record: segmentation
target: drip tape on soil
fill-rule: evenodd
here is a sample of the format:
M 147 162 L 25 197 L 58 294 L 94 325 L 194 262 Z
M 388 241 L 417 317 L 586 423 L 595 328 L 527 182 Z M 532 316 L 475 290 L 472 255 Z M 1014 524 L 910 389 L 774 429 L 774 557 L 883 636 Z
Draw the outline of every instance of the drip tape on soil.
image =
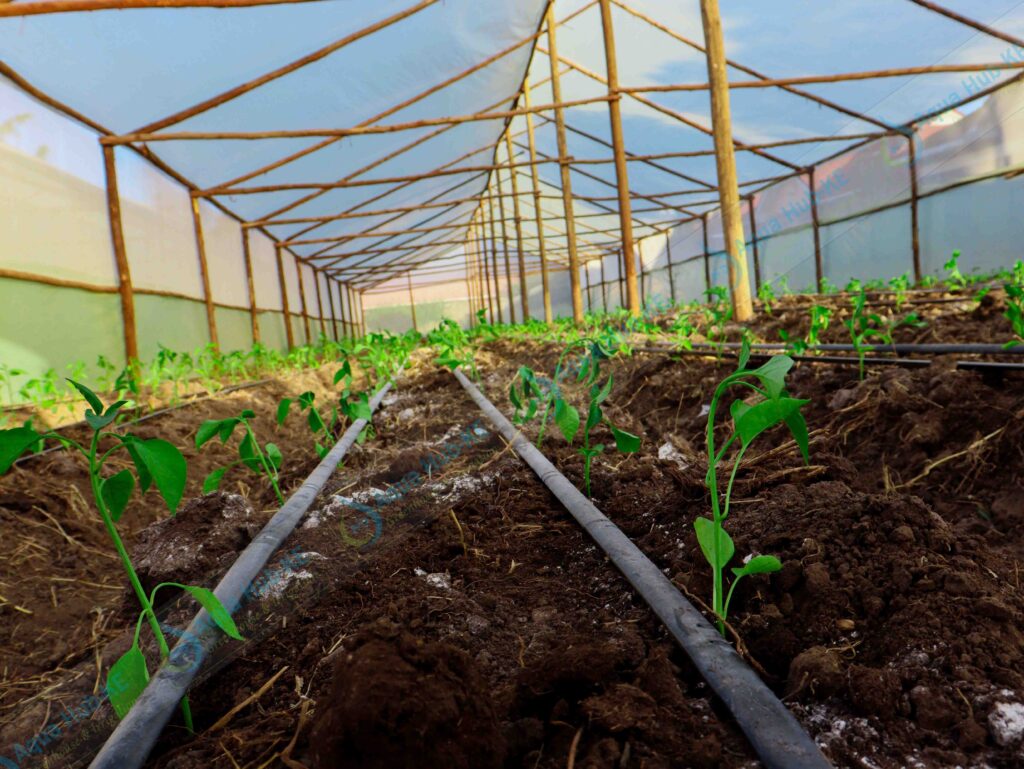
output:
M 203 609 L 195 617 L 167 659 L 150 681 L 129 712 L 119 724 L 90 765 L 90 769 L 137 769 L 144 764 L 157 739 L 206 658 L 223 636 Z M 299 488 L 274 515 L 234 562 L 213 592 L 225 607 L 237 607 L 244 593 L 307 511 L 369 421 L 360 419 L 355 421 Z M 393 385 L 390 380 L 379 388 L 369 402 L 372 415 Z
M 608 557 L 659 618 L 733 716 L 767 769 L 825 769 L 831 765 L 794 716 L 730 645 L 643 552 L 560 472 L 551 462 L 520 433 L 462 372 L 456 370 L 453 374 L 488 419 Z

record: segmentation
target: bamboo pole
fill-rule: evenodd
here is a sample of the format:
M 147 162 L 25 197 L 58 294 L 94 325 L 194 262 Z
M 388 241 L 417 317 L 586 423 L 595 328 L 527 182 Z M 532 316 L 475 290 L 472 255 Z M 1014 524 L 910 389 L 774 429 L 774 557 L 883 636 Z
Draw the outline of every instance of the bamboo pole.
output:
M 275 256 L 284 316 L 287 347 L 290 352 L 294 347 L 294 333 L 292 328 L 288 294 L 283 265 L 282 248 L 280 245 L 275 245 Z
M 332 335 L 335 342 L 339 342 L 338 325 L 338 317 L 335 306 L 335 293 L 331 284 L 336 282 L 329 276 L 325 275 L 325 281 L 328 297 L 328 308 L 330 312 Z
M 495 321 L 494 304 L 491 292 L 490 271 L 486 251 L 486 242 L 485 219 L 482 206 L 478 210 L 480 217 L 480 248 L 481 260 L 483 268 L 483 277 L 489 321 L 493 325 Z
M 709 234 L 708 233 L 708 215 L 706 212 L 701 218 L 702 223 L 703 245 L 703 253 L 704 269 L 706 285 L 706 291 L 710 292 L 712 285 L 710 271 Z
M 302 311 L 302 315 L 304 327 L 305 339 L 307 345 L 312 344 L 310 322 L 304 282 L 304 277 L 302 271 L 303 265 L 295 256 L 295 263 L 298 279 L 299 292 Z
M 989 35 L 1018 46 L 1024 47 L 1024 40 L 971 19 L 927 0 L 909 0 L 912 2 L 935 13 L 939 14 Z
M 320 328 L 320 333 L 321 337 L 326 337 L 326 325 L 324 317 L 324 312 L 322 300 L 322 295 L 320 279 L 320 272 L 313 268 L 313 274 L 316 293 L 318 315 Z
M 579 273 L 579 258 L 576 242 L 576 231 L 574 215 L 568 150 L 559 70 L 559 63 L 553 6 L 549 4 L 546 15 L 552 97 L 555 104 L 554 109 L 565 222 L 569 252 L 569 266 L 573 319 L 578 325 L 583 319 L 582 300 Z M 527 114 L 536 110 L 532 108 Z
M 355 291 L 359 306 L 360 312 L 362 336 L 364 337 L 368 334 L 368 330 L 366 321 L 365 308 L 362 298 L 362 293 L 358 291 Z
M 582 267 L 584 279 L 585 301 L 586 309 L 587 313 L 593 313 L 593 303 L 591 293 L 591 287 L 589 263 L 585 262 Z
M 436 126 L 505 120 L 527 114 L 523 107 L 512 110 L 430 118 L 400 123 L 343 128 L 324 128 L 257 131 L 192 131 L 159 133 L 139 132 L 100 138 L 101 144 L 114 146 L 142 142 L 211 140 L 252 141 L 279 139 L 330 137 L 344 138 L 354 136 L 386 134 Z M 534 112 L 588 105 L 608 101 L 607 95 L 543 105 L 530 108 Z
M 618 69 L 610 0 L 600 0 L 600 6 L 607 75 L 606 79 L 609 99 L 608 106 L 618 194 L 618 205 L 622 245 L 623 263 L 628 309 L 633 316 L 639 316 L 641 299 L 637 284 L 637 268 L 634 250 L 630 193 L 621 115 L 621 94 L 619 90 Z
M 490 191 L 488 187 L 487 194 L 487 212 L 491 247 L 492 263 L 492 275 L 494 282 L 494 296 L 497 306 L 497 316 L 499 324 L 504 321 L 499 280 L 497 245 L 493 213 L 493 206 Z
M 537 158 L 535 132 L 532 112 L 525 116 L 531 165 L 531 172 L 539 254 L 541 263 L 542 291 L 545 323 L 552 324 L 553 318 L 548 265 L 542 213 L 540 202 L 542 196 L 536 162 Z M 531 107 L 530 86 L 528 78 L 524 83 L 523 90 L 524 106 Z
M 622 267 L 624 256 L 620 245 L 618 250 L 619 266 L 619 274 L 617 282 L 619 287 L 620 301 L 619 308 L 627 308 L 627 300 L 624 277 Z
M 261 341 L 256 300 L 255 287 L 251 256 L 249 238 L 249 230 L 244 228 L 241 231 L 241 235 L 243 251 L 243 258 L 247 281 L 252 340 L 254 345 Z
M 132 366 L 139 357 L 133 286 L 124 238 L 114 148 L 104 146 L 103 151 L 109 223 L 115 260 L 117 267 L 123 326 L 123 336 L 126 364 Z
M 0 18 L 17 17 L 75 12 L 164 8 L 240 8 L 269 5 L 278 5 L 311 2 L 315 0 L 46 0 L 34 2 L 15 2 L 4 0 L 4 4 L 0 4 Z
M 605 266 L 605 258 L 603 255 L 600 260 L 601 292 L 601 302 L 604 313 L 608 312 L 607 290 L 607 286 Z
M 411 272 L 406 273 L 408 288 L 412 325 L 414 331 L 419 332 L 416 312 L 415 301 L 411 277 Z
M 198 198 L 192 196 L 191 201 L 194 229 L 194 233 L 197 250 L 201 280 L 203 288 L 209 336 L 210 341 L 215 351 L 219 351 L 219 341 L 214 303 L 213 299 L 201 216 L 200 203 Z
M 914 129 L 911 129 L 911 133 L 906 137 L 908 141 L 908 172 L 910 180 L 911 200 L 910 198 L 911 221 L 912 259 L 914 279 L 917 284 L 922 278 L 922 269 L 920 249 L 919 224 L 919 197 L 915 137 Z
M 754 195 L 752 194 L 747 197 L 748 203 L 748 211 L 751 234 L 751 241 L 755 284 L 755 293 L 759 292 L 762 284 L 761 271 L 755 212 L 755 202 Z
M 512 167 L 513 150 L 510 130 L 505 132 L 506 148 L 509 161 L 513 207 L 513 213 L 516 236 L 521 302 L 522 322 L 527 322 L 530 318 L 528 290 L 525 261 L 523 250 L 523 241 L 522 218 L 520 208 L 519 192 L 517 180 L 517 173 Z
M 503 198 L 499 197 L 499 208 L 501 236 L 504 259 L 507 295 L 509 310 L 509 317 L 512 324 L 516 323 L 516 317 L 511 269 L 511 260 L 508 245 L 508 238 L 506 224 L 506 217 L 504 207 Z M 501 195 L 501 175 L 500 169 L 494 171 L 499 196 Z
M 851 82 L 897 77 L 915 76 L 929 74 L 958 73 L 999 70 L 1011 70 L 1024 68 L 1024 62 L 1002 61 L 978 64 L 940 64 L 832 74 L 736 81 L 729 82 L 727 86 L 728 90 L 755 89 L 788 86 Z M 705 91 L 713 89 L 710 83 L 684 83 L 621 87 L 620 92 L 625 94 Z
M 749 320 L 753 313 L 745 250 L 745 241 L 740 207 L 732 132 L 724 43 L 718 4 L 718 0 L 701 0 L 701 13 L 707 52 L 706 57 L 709 81 L 712 85 L 711 94 L 712 121 L 724 238 L 728 258 L 728 267 L 734 318 L 741 322 Z
M 813 235 L 816 285 L 818 291 L 823 291 L 824 272 L 820 236 L 820 230 L 815 179 L 815 167 L 811 166 L 808 172 L 809 196 Z
M 666 231 L 665 235 L 666 241 L 665 245 L 666 251 L 666 257 L 668 277 L 670 292 L 670 298 L 673 305 L 676 303 L 676 297 L 675 282 L 671 254 L 670 233 Z

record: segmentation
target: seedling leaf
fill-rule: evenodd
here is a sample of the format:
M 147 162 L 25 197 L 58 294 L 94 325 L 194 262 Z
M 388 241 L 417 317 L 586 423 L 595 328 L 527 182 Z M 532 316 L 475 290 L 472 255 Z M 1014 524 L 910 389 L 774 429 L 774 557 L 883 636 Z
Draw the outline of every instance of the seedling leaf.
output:
M 283 425 L 288 415 L 293 400 L 289 398 L 284 398 L 279 404 L 277 411 L 277 422 L 279 425 Z
M 123 719 L 127 714 L 136 700 L 145 688 L 149 678 L 144 656 L 136 643 L 111 666 L 107 679 L 106 688 L 111 703 L 118 717 Z
M 262 465 L 257 455 L 255 444 L 250 433 L 247 432 L 239 446 L 239 455 L 243 463 L 251 470 L 258 473 L 263 473 Z
M 555 402 L 555 410 L 554 419 L 559 429 L 568 443 L 572 443 L 579 429 L 580 419 L 578 411 L 571 405 L 559 398 Z
M 735 403 L 733 407 L 740 415 L 735 420 L 736 429 L 744 446 L 748 445 L 761 433 L 773 426 L 786 420 L 803 405 L 810 401 L 785 397 L 774 399 L 765 400 L 747 408 L 737 407 Z
M 221 630 L 230 637 L 236 640 L 244 640 L 230 614 L 213 592 L 203 587 L 183 585 L 184 589 L 190 593 L 203 607 Z
M 265 447 L 266 455 L 274 470 L 279 470 L 283 463 L 283 456 L 278 446 L 273 443 L 267 443 Z
M 203 493 L 207 494 L 212 492 L 218 490 L 223 478 L 226 473 L 228 468 L 224 467 L 215 470 L 208 475 L 204 481 L 203 488 Z
M 139 440 L 134 442 L 137 453 L 147 468 L 160 494 L 163 498 L 172 515 L 176 510 L 184 493 L 187 479 L 187 464 L 181 453 L 173 444 L 161 439 Z
M 115 523 L 119 520 L 124 511 L 131 496 L 136 481 L 130 470 L 125 469 L 104 480 L 101 486 L 101 496 L 111 518 Z
M 641 443 L 640 437 L 609 424 L 609 427 L 615 439 L 617 450 L 623 453 L 634 453 L 639 450 Z
M 103 413 L 104 409 L 103 403 L 100 399 L 91 389 L 80 383 L 70 379 L 66 380 L 71 383 L 80 393 L 90 405 L 95 414 L 99 415 Z
M 732 568 L 731 570 L 737 578 L 750 575 L 772 573 L 781 570 L 782 565 L 777 557 L 769 555 L 759 555 L 753 557 L 741 567 Z
M 0 474 L 5 473 L 20 455 L 41 439 L 40 434 L 28 427 L 19 427 L 6 430 L 0 430 Z
M 732 558 L 735 552 L 735 547 L 730 535 L 724 528 L 719 528 L 719 554 L 716 562 L 714 547 L 714 539 L 716 526 L 712 520 L 702 517 L 697 517 L 694 522 L 694 529 L 701 549 L 706 559 L 713 568 L 723 569 Z

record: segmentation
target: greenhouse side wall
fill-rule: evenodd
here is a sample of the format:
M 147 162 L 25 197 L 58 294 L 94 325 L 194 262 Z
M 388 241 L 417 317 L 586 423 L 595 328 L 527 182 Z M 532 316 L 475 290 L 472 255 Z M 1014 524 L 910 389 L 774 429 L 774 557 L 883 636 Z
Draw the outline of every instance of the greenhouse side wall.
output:
M 53 369 L 52 378 L 72 375 L 97 384 L 99 355 L 120 369 L 125 363 L 124 329 L 109 219 L 102 151 L 96 133 L 38 102 L 0 78 L 0 103 L 11 116 L 0 124 L 0 173 L 5 181 L 4 212 L 0 224 L 5 249 L 0 256 L 0 367 L 0 371 L 23 370 L 0 390 L 0 401 L 19 400 L 18 388 Z M 125 246 L 133 286 L 139 356 L 145 364 L 162 348 L 194 354 L 211 342 L 189 191 L 133 151 L 119 147 L 115 155 Z M 221 351 L 248 350 L 254 343 L 240 222 L 203 200 L 200 211 L 217 330 Z M 262 232 L 249 233 L 260 338 L 264 346 L 286 350 L 287 336 L 274 245 Z M 282 261 L 295 344 L 306 343 L 298 279 L 302 271 L 313 340 L 321 333 L 313 272 L 286 253 Z M 326 333 L 344 335 L 345 328 L 338 315 Z M 336 316 L 342 305 L 336 282 L 331 281 Z M 324 314 L 331 324 L 331 308 L 325 305 Z

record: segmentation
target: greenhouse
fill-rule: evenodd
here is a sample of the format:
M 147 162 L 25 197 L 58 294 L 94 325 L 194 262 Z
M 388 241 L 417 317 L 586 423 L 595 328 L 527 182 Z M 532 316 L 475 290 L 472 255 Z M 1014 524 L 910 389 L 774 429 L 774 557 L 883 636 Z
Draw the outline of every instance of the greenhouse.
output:
M 1024 316 L 1024 5 L 1010 0 L 376 0 L 0 0 L 0 233 L 0 708 L 0 769 L 753 769 L 1011 769 L 1024 765 Z

